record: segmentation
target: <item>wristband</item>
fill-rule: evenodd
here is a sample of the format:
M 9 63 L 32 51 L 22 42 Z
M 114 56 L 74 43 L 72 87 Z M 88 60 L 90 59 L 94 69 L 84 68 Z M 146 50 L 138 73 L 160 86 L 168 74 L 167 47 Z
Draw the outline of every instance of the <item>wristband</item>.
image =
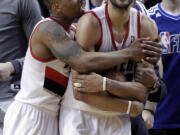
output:
M 130 112 L 132 101 L 128 101 L 128 106 L 126 114 L 129 114 Z
M 106 91 L 106 77 L 103 77 L 103 91 Z
M 154 115 L 154 111 L 150 109 L 146 109 L 146 107 L 144 110 L 148 111 L 153 115 Z

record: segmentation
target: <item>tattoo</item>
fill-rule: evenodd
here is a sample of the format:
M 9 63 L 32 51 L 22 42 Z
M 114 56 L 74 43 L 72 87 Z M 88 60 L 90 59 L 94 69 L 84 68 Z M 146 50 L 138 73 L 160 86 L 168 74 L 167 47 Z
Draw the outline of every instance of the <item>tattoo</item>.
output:
M 52 22 L 54 23 L 48 23 L 46 27 L 44 29 L 44 33 L 45 31 L 47 38 L 48 36 L 48 43 L 47 43 L 49 48 L 53 54 L 54 55 L 58 58 L 65 62 L 66 63 L 72 66 L 74 66 L 73 64 L 73 60 L 77 59 L 78 60 L 82 54 L 82 49 L 78 43 L 72 40 L 67 36 L 63 27 L 62 28 L 59 24 Z

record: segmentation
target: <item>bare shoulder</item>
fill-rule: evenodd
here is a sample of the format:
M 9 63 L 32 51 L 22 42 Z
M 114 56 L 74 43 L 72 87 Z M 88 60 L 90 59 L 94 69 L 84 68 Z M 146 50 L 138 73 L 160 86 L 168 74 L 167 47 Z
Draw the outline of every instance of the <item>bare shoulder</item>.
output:
M 86 50 L 89 51 L 97 44 L 100 39 L 101 35 L 101 28 L 98 20 L 92 13 L 88 13 L 84 15 L 79 19 L 77 26 L 76 39 L 81 46 Z
M 63 27 L 55 22 L 51 21 L 41 21 L 36 27 L 32 35 L 31 42 L 31 44 L 32 50 L 35 56 L 41 59 L 46 59 L 54 57 L 54 53 L 53 55 L 51 51 L 50 52 L 51 48 L 56 48 L 57 44 L 63 46 L 64 41 L 68 41 L 69 40 L 65 33 L 65 31 Z M 63 44 L 58 44 L 61 43 Z
M 143 14 L 142 13 L 141 22 L 141 36 L 144 37 L 149 37 L 153 40 L 157 38 L 158 34 L 158 29 L 156 24 L 154 20 L 153 20 L 147 16 Z
M 100 29 L 100 25 L 98 20 L 91 12 L 89 13 L 88 13 L 84 15 L 79 19 L 78 23 L 78 27 L 76 28 L 80 29 L 78 28 L 83 28 L 83 27 L 87 29 L 88 27 L 88 29 L 93 28 L 94 30 L 92 31 L 97 31 L 97 29 Z
M 63 27 L 57 23 L 52 21 L 45 21 L 41 23 L 40 23 L 37 28 L 34 34 L 35 38 L 36 38 L 40 41 L 47 45 L 48 45 L 49 42 L 56 41 L 61 41 L 66 39 L 67 38 L 68 38 L 65 33 L 65 31 Z

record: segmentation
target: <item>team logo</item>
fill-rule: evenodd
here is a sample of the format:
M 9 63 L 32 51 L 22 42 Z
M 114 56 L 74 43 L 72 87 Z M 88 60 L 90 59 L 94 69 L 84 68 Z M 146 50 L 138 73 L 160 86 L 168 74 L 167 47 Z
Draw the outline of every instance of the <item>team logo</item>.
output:
M 167 53 L 171 53 L 170 39 L 170 35 L 169 32 L 162 32 L 160 33 L 162 44 L 162 53 L 167 54 Z

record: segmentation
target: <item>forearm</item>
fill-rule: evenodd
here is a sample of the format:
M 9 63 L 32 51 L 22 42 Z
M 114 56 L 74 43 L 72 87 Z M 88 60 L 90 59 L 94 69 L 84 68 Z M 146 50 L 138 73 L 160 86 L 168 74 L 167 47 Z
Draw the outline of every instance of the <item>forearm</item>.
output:
M 128 104 L 128 100 L 125 100 L 113 97 L 113 96 L 108 95 L 104 93 L 90 94 L 83 93 L 79 92 L 77 92 L 76 95 L 76 99 L 77 99 L 86 103 L 93 106 L 97 107 L 99 109 L 106 111 L 111 111 L 125 113 L 127 110 Z
M 124 98 L 130 100 L 138 100 L 144 102 L 142 101 L 146 101 L 148 95 L 147 90 L 142 84 L 135 82 L 122 82 L 114 80 L 108 79 L 107 78 L 106 89 L 107 91 L 113 95 L 119 97 Z
M 76 57 L 71 57 L 70 62 L 72 66 L 72 68 L 81 73 L 85 73 L 95 71 L 99 71 L 111 68 L 124 62 L 128 61 L 130 59 L 130 55 L 128 49 L 123 49 L 123 50 L 111 52 L 104 53 L 98 52 L 84 52 L 84 51 L 80 53 L 79 59 L 74 58 Z
M 101 110 L 113 112 L 126 113 L 127 113 L 132 117 L 136 117 L 137 116 L 142 112 L 143 108 L 143 104 L 139 102 L 135 101 L 132 101 L 130 104 L 129 101 L 124 99 L 120 99 L 115 97 L 102 92 L 103 93 L 93 94 L 88 94 L 77 92 L 76 93 L 76 99 L 77 99 L 84 102 L 88 104 L 96 107 Z M 129 108 L 129 112 L 128 113 L 128 108 Z

